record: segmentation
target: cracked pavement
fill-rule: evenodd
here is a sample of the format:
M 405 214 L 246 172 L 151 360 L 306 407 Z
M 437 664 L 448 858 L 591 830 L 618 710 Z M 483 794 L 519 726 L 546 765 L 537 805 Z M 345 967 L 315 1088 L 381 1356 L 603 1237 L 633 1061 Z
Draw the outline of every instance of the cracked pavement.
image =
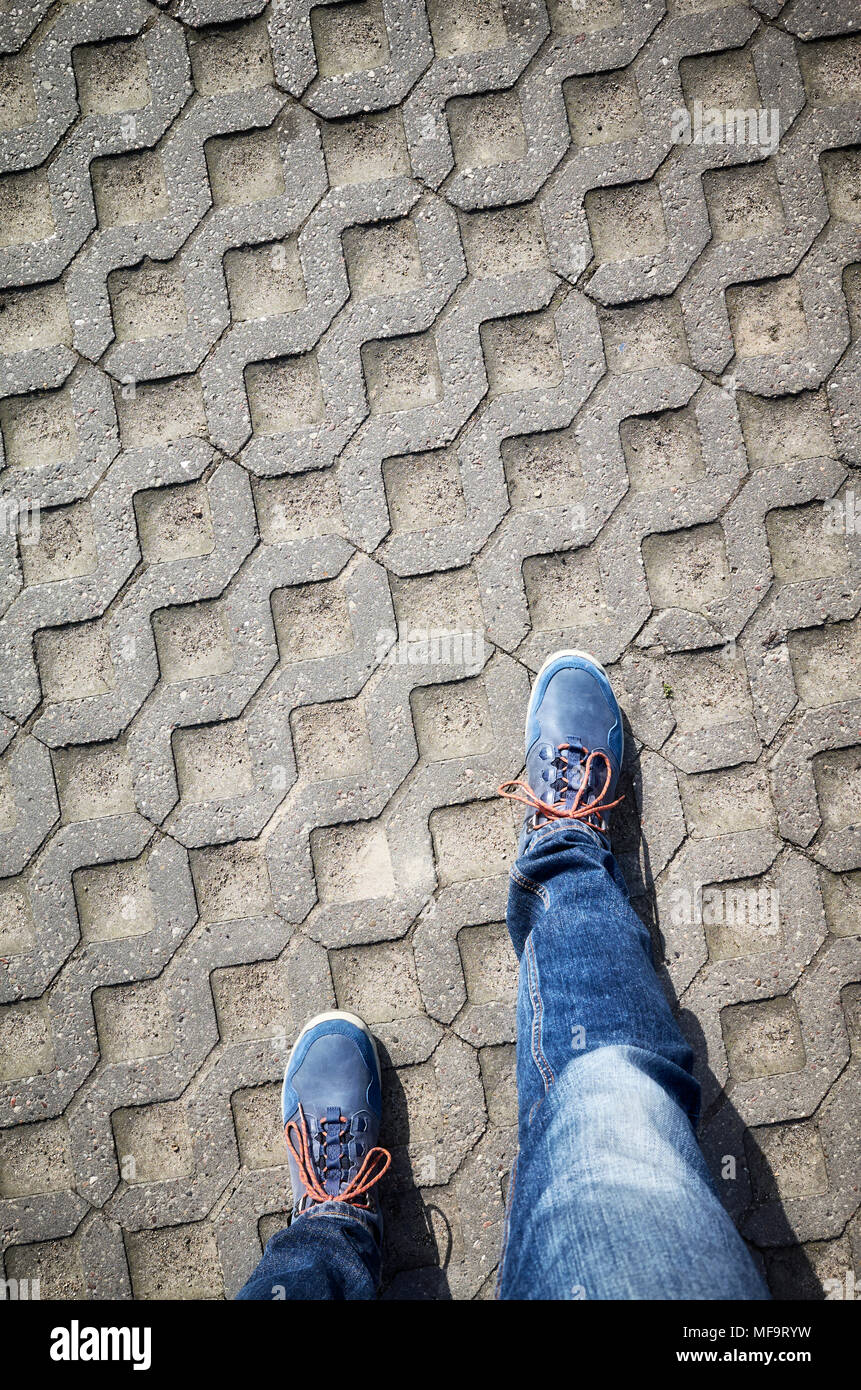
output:
M 10 0 L 0 12 L 0 876 L 0 1231 L 7 1279 L 39 1279 L 42 1298 L 224 1298 L 236 1293 L 291 1205 L 277 1097 L 287 1051 L 304 1017 L 335 1004 L 364 1015 L 386 1055 L 385 1298 L 491 1297 L 514 1134 L 514 963 L 503 922 L 517 820 L 495 786 L 519 772 L 529 679 L 553 648 L 587 647 L 608 667 L 628 720 L 628 769 L 615 846 L 697 1057 L 705 1107 L 701 1137 L 724 1197 L 778 1298 L 818 1298 L 861 1266 L 861 830 L 861 512 L 854 481 L 861 459 L 861 19 L 856 0 L 469 0 L 374 0 L 313 6 L 310 0 Z M 673 142 L 674 119 L 699 110 L 764 110 L 780 143 Z M 731 916 L 729 900 L 769 907 Z

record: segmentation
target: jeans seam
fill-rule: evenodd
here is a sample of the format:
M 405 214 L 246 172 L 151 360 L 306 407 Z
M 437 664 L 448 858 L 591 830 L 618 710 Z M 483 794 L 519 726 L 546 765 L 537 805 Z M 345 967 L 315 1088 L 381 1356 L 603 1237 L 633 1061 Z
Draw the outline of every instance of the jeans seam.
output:
M 511 868 L 510 875 L 512 880 L 527 891 L 531 892 L 541 900 L 545 908 L 549 908 L 550 905 L 549 894 L 546 889 L 541 886 L 536 884 L 521 874 L 516 865 Z
M 542 1047 L 543 1002 L 541 994 L 538 968 L 531 936 L 526 943 L 525 952 L 527 960 L 527 979 L 533 1011 L 533 1020 L 531 1032 L 531 1049 L 532 1055 L 543 1081 L 546 1094 L 550 1086 L 556 1079 Z
M 366 1214 L 358 1209 L 344 1210 L 344 1206 L 349 1204 L 340 1203 L 335 1199 L 330 1203 L 322 1203 L 315 1207 L 300 1213 L 294 1220 L 305 1218 L 313 1220 L 328 1220 L 359 1224 L 375 1234 L 377 1230 L 376 1223 Z M 335 1206 L 338 1210 L 331 1210 Z
M 560 821 L 559 823 L 551 824 L 533 836 L 526 846 L 524 852 L 528 854 L 542 841 L 558 831 L 570 828 L 571 822 Z M 603 847 L 604 842 L 599 833 L 590 826 L 580 824 L 577 829 L 586 831 L 592 840 Z

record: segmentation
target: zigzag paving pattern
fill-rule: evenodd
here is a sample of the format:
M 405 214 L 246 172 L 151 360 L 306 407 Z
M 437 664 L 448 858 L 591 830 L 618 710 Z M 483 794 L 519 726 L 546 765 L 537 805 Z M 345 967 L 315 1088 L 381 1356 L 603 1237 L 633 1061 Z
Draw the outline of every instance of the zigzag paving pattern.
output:
M 43 1297 L 225 1298 L 237 1291 L 290 1206 L 277 1087 L 295 1029 L 309 1013 L 334 1005 L 361 1012 L 380 1037 L 387 1064 L 386 1298 L 491 1297 L 514 1136 L 514 959 L 502 924 L 516 822 L 494 788 L 517 772 L 529 679 L 550 649 L 587 646 L 611 669 L 629 719 L 627 797 L 617 828 L 619 854 L 697 1055 L 704 1092 L 703 1140 L 724 1196 L 778 1297 L 816 1297 L 861 1264 L 861 829 L 861 586 L 861 13 L 856 0 L 350 0 L 7 0 L 0 9 L 0 422 L 5 513 L 0 542 L 0 1226 L 7 1279 L 40 1278 Z M 681 113 L 764 112 L 768 141 L 674 140 Z M 699 888 L 714 900 L 768 903 L 765 915 L 698 911 Z

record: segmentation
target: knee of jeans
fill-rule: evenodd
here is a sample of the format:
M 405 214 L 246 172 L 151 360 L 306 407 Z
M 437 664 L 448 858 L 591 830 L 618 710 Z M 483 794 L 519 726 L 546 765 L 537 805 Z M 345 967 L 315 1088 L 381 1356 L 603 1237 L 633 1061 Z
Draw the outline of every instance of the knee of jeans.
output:
M 622 1045 L 599 1048 L 569 1062 L 548 1095 L 544 1123 L 560 1133 L 552 1141 L 563 1143 L 566 1126 L 580 1123 L 587 1118 L 595 1138 L 601 1137 L 602 1146 L 616 1153 L 629 1153 L 646 1142 L 649 1136 L 672 1134 L 676 1140 L 692 1132 L 699 1100 L 699 1086 L 687 1071 L 664 1058 L 637 1048 Z
M 686 1043 L 671 1049 L 670 1055 L 665 1051 L 654 1051 L 636 1046 L 622 1046 L 608 1049 L 617 1056 L 611 1060 L 617 1069 L 619 1084 L 629 1087 L 643 1102 L 650 1096 L 653 1104 L 662 1105 L 666 1099 L 682 1111 L 695 1129 L 699 1119 L 700 1087 L 692 1072 L 693 1054 Z M 679 1034 L 679 1043 L 683 1044 L 683 1040 Z

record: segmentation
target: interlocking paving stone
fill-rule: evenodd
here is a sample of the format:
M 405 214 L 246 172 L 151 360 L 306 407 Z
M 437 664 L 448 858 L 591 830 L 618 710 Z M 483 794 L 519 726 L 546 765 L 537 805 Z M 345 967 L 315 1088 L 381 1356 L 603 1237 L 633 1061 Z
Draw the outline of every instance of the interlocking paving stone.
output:
M 319 6 L 308 0 L 98 0 L 57 6 L 34 0 L 0 16 L 0 1081 L 0 1205 L 5 1276 L 40 1279 L 43 1298 L 223 1298 L 236 1292 L 291 1205 L 277 1087 L 296 1030 L 307 1015 L 335 1005 L 363 1013 L 381 1041 L 393 1172 L 386 1184 L 385 1298 L 491 1297 L 516 1129 L 513 1060 L 516 966 L 503 921 L 518 819 L 494 789 L 518 770 L 529 680 L 551 648 L 586 645 L 609 665 L 629 722 L 617 854 L 696 1055 L 704 1102 L 702 1139 L 723 1197 L 779 1298 L 817 1298 L 861 1256 L 857 1119 L 861 1093 L 861 709 L 858 691 L 861 521 L 861 17 L 853 0 L 569 4 L 566 0 L 352 0 Z M 703 111 L 764 114 L 752 140 L 674 137 Z

